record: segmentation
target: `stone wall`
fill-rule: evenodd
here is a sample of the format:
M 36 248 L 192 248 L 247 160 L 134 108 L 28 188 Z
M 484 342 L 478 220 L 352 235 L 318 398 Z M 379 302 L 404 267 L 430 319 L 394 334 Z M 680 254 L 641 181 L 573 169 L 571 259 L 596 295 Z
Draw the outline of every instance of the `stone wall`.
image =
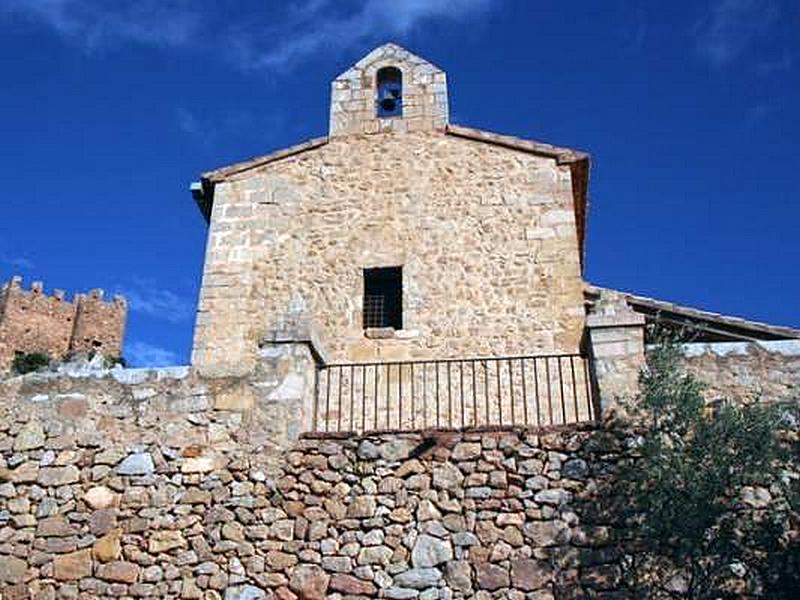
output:
M 625 402 L 637 395 L 640 373 L 645 364 L 645 318 L 631 309 L 622 294 L 605 289 L 596 302 L 592 312 L 587 318 L 588 345 L 592 361 L 597 394 L 601 413 L 606 417 L 617 410 L 623 410 Z
M 371 52 L 352 67 L 333 81 L 331 85 L 330 124 L 329 130 L 331 137 L 354 134 L 364 134 L 394 131 L 422 131 L 444 128 L 448 121 L 448 105 L 446 73 L 395 44 L 386 44 Z M 376 115 L 376 75 L 380 69 L 388 66 L 395 67 L 402 72 L 402 117 L 380 119 Z
M 796 340 L 777 341 L 688 344 L 684 345 L 684 366 L 707 385 L 705 393 L 709 401 L 728 400 L 738 402 L 764 401 L 771 402 L 800 401 L 800 341 Z
M 127 304 L 123 297 L 116 295 L 112 302 L 106 302 L 103 298 L 103 291 L 96 289 L 87 294 L 77 294 L 75 298 L 76 312 L 75 323 L 70 344 L 70 352 L 77 352 L 102 351 L 106 356 L 113 357 L 121 356 L 122 352 L 127 312 Z
M 600 597 L 614 589 L 619 572 L 611 527 L 583 517 L 597 479 L 610 471 L 621 454 L 620 440 L 605 431 L 572 429 L 539 435 L 521 432 L 391 436 L 341 439 L 307 439 L 293 442 L 273 424 L 292 419 L 281 412 L 289 377 L 277 359 L 262 372 L 261 386 L 234 379 L 205 380 L 184 369 L 115 372 L 101 376 L 35 375 L 2 383 L 0 413 L 0 586 L 3 598 L 76 598 L 119 597 L 260 599 L 453 598 L 555 598 L 591 593 Z
M 439 132 L 337 137 L 318 147 L 216 182 L 192 360 L 197 368 L 223 373 L 244 372 L 254 364 L 257 340 L 289 312 L 304 311 L 316 326 L 322 342 L 333 361 L 353 361 L 528 354 L 557 351 L 577 352 L 585 325 L 581 273 L 570 167 L 553 158 Z M 363 268 L 403 265 L 403 328 L 388 339 L 367 339 L 362 328 Z
M 42 282 L 32 282 L 30 290 L 22 289 L 20 277 L 15 277 L 0 288 L 0 375 L 8 370 L 16 352 L 42 352 L 55 359 L 60 359 L 69 353 L 96 350 L 101 351 L 108 356 L 121 356 L 127 310 L 125 300 L 121 297 L 115 297 L 112 302 L 104 302 L 102 290 L 94 290 L 88 294 L 77 294 L 72 302 L 66 301 L 64 291 L 55 290 L 52 295 L 45 294 Z

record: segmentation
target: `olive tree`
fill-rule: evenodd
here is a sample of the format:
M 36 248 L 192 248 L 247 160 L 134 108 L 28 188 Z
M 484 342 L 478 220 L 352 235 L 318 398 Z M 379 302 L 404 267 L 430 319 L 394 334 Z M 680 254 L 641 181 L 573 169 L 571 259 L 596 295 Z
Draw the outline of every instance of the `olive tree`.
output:
M 635 460 L 621 470 L 617 483 L 618 508 L 634 534 L 622 568 L 628 585 L 642 597 L 665 598 L 789 597 L 799 589 L 798 573 L 797 466 L 797 410 L 789 406 L 741 405 L 727 403 L 710 410 L 704 399 L 702 383 L 681 368 L 680 347 L 674 343 L 662 343 L 650 353 L 640 381 L 640 395 L 637 399 L 639 434 Z

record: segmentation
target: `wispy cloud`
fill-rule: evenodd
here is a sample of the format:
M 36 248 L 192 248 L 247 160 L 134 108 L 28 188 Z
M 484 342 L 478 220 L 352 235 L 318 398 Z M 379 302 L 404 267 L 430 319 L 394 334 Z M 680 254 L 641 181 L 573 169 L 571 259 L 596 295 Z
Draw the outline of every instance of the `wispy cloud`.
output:
M 0 12 L 39 22 L 47 26 L 60 35 L 78 43 L 86 49 L 91 50 L 106 44 L 127 43 L 162 46 L 184 46 L 196 39 L 201 25 L 201 16 L 190 2 L 183 0 L 116 0 L 112 2 L 105 0 L 4 0 Z
M 240 138 L 250 135 L 258 135 L 264 131 L 269 131 L 274 135 L 284 132 L 287 126 L 286 119 L 276 114 L 269 113 L 257 114 L 244 110 L 234 110 L 215 118 L 209 118 L 187 108 L 180 107 L 175 110 L 175 122 L 178 129 L 195 143 L 199 143 L 206 148 L 213 148 L 222 140 L 233 137 Z
M 13 251 L 13 248 L 9 248 L 9 244 L 0 237 L 0 267 L 6 266 L 12 269 L 24 269 L 26 270 L 34 268 L 34 263 L 27 257 L 17 252 Z
M 696 23 L 694 31 L 697 53 L 715 68 L 720 68 L 731 64 L 750 48 L 757 40 L 766 35 L 778 20 L 779 10 L 772 0 L 715 0 L 704 17 Z
M 178 364 L 178 357 L 177 353 L 167 349 L 150 344 L 140 340 L 138 340 L 126 345 L 126 359 L 131 366 L 141 367 L 174 366 Z
M 168 289 L 160 287 L 151 279 L 135 278 L 131 284 L 125 285 L 118 285 L 114 292 L 125 296 L 128 302 L 129 309 L 134 312 L 138 312 L 160 320 L 164 320 L 173 323 L 179 323 L 191 319 L 194 313 L 193 302 L 182 296 Z
M 181 0 L 4 0 L 0 12 L 43 24 L 56 33 L 90 50 L 106 45 L 139 44 L 166 47 L 178 47 L 225 57 L 236 67 L 245 71 L 280 70 L 296 64 L 318 52 L 343 52 L 351 48 L 409 34 L 425 24 L 437 21 L 458 21 L 482 15 L 499 0 L 396 0 L 388 6 L 384 0 L 364 0 L 346 4 L 332 0 L 302 0 L 289 4 L 268 4 L 256 10 L 235 12 L 222 19 L 215 11 L 215 3 Z
M 24 269 L 32 269 L 34 266 L 33 262 L 29 259 L 23 256 L 13 256 L 0 251 L 0 265 L 6 265 L 13 268 Z
M 389 9 L 383 0 L 366 0 L 354 11 L 342 12 L 338 4 L 330 0 L 307 0 L 296 8 L 290 20 L 289 29 L 281 27 L 285 34 L 277 39 L 272 35 L 260 37 L 243 34 L 236 39 L 232 47 L 237 51 L 241 67 L 248 69 L 284 69 L 319 52 L 341 51 L 368 43 L 373 43 L 395 36 L 403 36 L 428 22 L 439 20 L 461 20 L 482 14 L 495 4 L 494 0 L 396 0 Z

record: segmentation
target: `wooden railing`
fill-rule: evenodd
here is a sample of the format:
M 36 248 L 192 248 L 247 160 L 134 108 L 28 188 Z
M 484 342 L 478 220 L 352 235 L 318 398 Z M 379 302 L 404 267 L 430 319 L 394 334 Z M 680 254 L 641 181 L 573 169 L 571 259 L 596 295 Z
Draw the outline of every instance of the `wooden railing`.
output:
M 595 414 L 588 360 L 577 354 L 553 354 L 549 355 L 324 365 L 318 369 L 312 421 L 313 432 L 320 433 L 398 430 L 457 429 L 516 426 L 541 427 L 595 420 Z

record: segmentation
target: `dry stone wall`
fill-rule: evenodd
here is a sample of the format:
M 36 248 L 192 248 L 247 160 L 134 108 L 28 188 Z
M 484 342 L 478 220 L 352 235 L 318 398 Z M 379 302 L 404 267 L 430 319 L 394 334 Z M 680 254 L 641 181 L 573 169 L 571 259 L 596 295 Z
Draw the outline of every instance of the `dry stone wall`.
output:
M 800 400 L 800 340 L 784 340 L 779 341 L 688 344 L 684 345 L 684 364 L 688 371 L 694 374 L 706 384 L 705 393 L 709 401 L 728 400 L 738 402 L 782 402 Z
M 617 438 L 603 431 L 574 429 L 540 435 L 518 431 L 436 435 L 429 438 L 416 434 L 292 441 L 286 423 L 298 422 L 291 403 L 303 375 L 286 367 L 286 352 L 296 353 L 293 360 L 305 361 L 304 348 L 294 347 L 268 360 L 259 380 L 203 379 L 185 369 L 30 375 L 2 383 L 0 410 L 0 588 L 3 598 L 165 598 L 242 599 L 471 598 L 555 598 L 587 592 L 601 597 L 616 586 L 618 558 L 609 524 L 588 522 L 581 509 L 599 477 L 611 471 L 624 448 Z
M 354 361 L 577 352 L 584 327 L 583 289 L 569 165 L 558 165 L 555 159 L 437 132 L 340 136 L 319 147 L 234 176 L 216 184 L 194 343 L 192 364 L 206 372 L 229 373 L 244 372 L 254 364 L 257 340 L 289 314 L 304 312 L 313 323 L 332 361 Z M 388 339 L 369 339 L 362 330 L 363 268 L 403 266 L 403 328 Z

